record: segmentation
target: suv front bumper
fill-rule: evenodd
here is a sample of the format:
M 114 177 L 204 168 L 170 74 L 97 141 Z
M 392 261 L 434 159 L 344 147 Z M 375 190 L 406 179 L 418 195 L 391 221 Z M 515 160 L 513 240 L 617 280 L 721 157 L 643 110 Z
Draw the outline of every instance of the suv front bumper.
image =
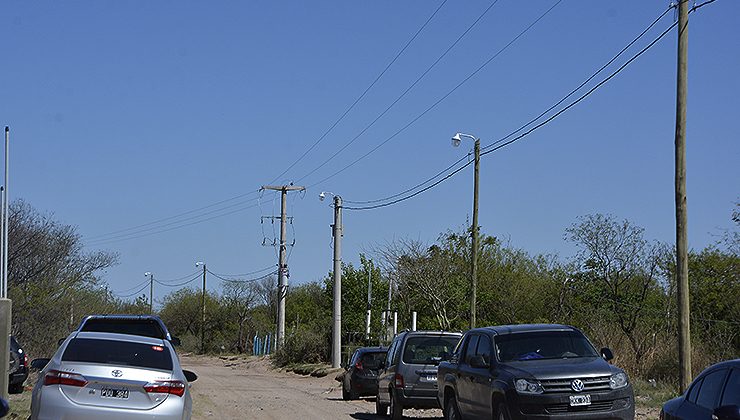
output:
M 574 394 L 560 393 L 532 395 L 523 395 L 513 392 L 507 402 L 510 414 L 513 419 L 601 419 L 630 420 L 634 419 L 635 411 L 633 392 L 631 385 L 618 390 L 593 392 L 589 393 L 591 397 L 591 405 L 571 407 L 569 396 Z

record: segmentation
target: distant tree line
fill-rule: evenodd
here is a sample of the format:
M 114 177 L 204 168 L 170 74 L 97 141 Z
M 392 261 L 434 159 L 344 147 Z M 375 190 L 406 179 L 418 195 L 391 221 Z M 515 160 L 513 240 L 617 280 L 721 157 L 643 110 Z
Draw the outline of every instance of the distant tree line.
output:
M 675 255 L 671 245 L 649 240 L 641 227 L 609 215 L 597 214 L 580 217 L 563 234 L 577 249 L 575 256 L 534 255 L 482 232 L 479 240 L 477 320 L 479 326 L 521 323 L 565 323 L 582 329 L 597 345 L 613 347 L 619 364 L 638 377 L 675 381 L 678 372 Z M 147 296 L 118 299 L 109 290 L 101 273 L 118 262 L 115 253 L 83 251 L 83 240 L 73 227 L 61 224 L 22 201 L 13 202 L 10 214 L 9 293 L 13 303 L 13 332 L 34 356 L 51 355 L 58 340 L 74 329 L 81 318 L 89 313 L 148 313 Z M 388 308 L 399 315 L 399 329 L 410 327 L 412 312 L 418 312 L 418 329 L 466 330 L 469 320 L 471 235 L 469 230 L 443 232 L 434 243 L 403 239 L 374 246 L 360 257 L 360 265 L 342 264 L 342 314 L 343 340 L 347 347 L 388 342 L 391 318 L 381 316 Z M 157 306 L 159 315 L 182 341 L 181 351 L 204 351 L 212 353 L 251 353 L 254 336 L 274 332 L 276 315 L 275 276 L 249 281 L 224 281 L 219 292 L 207 292 L 205 326 L 201 317 L 201 289 L 184 287 L 169 294 Z M 691 253 L 689 263 L 694 371 L 716 361 L 740 356 L 740 222 L 737 207 L 733 213 L 734 228 L 722 234 L 715 245 Z M 329 361 L 332 319 L 332 272 L 321 281 L 290 286 L 286 302 L 286 344 L 273 356 L 277 364 Z M 370 337 L 365 337 L 365 316 L 368 305 L 368 281 L 372 289 Z M 199 337 L 205 331 L 204 344 Z

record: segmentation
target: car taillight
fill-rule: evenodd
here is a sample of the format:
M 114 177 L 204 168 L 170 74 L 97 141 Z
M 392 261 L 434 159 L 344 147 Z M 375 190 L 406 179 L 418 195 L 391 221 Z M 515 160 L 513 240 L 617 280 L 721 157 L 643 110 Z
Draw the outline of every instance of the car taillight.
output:
M 185 384 L 180 381 L 162 381 L 158 382 L 152 382 L 148 383 L 144 386 L 144 390 L 149 393 L 165 393 L 175 395 L 182 397 L 185 391 Z
M 66 372 L 55 370 L 49 370 L 44 377 L 44 385 L 67 385 L 71 386 L 84 387 L 88 383 L 84 376 L 74 373 Z
M 404 386 L 404 379 L 402 375 L 397 373 L 394 378 L 394 384 L 396 388 L 403 388 Z
M 363 365 L 361 360 L 360 360 L 356 362 L 355 367 L 355 368 L 359 370 L 363 370 Z
M 25 353 L 22 360 L 22 365 L 25 367 L 29 366 L 28 365 L 28 357 Z

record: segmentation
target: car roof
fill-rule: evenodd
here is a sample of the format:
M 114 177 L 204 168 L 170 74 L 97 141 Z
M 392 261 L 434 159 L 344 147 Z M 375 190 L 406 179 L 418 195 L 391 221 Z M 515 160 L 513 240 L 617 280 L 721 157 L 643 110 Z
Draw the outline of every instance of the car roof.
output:
M 159 338 L 155 338 L 143 336 L 116 333 L 83 331 L 76 333 L 74 338 L 86 339 L 109 340 L 113 340 L 155 345 L 162 345 L 166 343 L 166 340 Z
M 164 324 L 160 317 L 156 315 L 136 314 L 95 314 L 84 317 L 81 323 L 82 324 L 88 320 L 93 319 L 104 319 L 127 320 L 153 320 L 158 322 Z
M 360 353 L 381 352 L 387 352 L 389 348 L 381 346 L 376 346 L 378 347 L 362 347 L 355 350 Z
M 716 363 L 704 369 L 697 377 L 702 375 L 707 372 L 713 370 L 725 368 L 740 368 L 740 359 L 731 359 L 733 360 L 728 360 Z
M 462 333 L 458 332 L 454 332 L 438 330 L 419 330 L 415 331 L 404 331 L 398 335 L 415 336 L 452 336 L 461 337 Z
M 511 325 L 492 326 L 479 328 L 470 331 L 478 331 L 492 333 L 496 335 L 503 334 L 508 334 L 528 332 L 560 331 L 580 331 L 572 326 L 557 324 L 515 324 Z

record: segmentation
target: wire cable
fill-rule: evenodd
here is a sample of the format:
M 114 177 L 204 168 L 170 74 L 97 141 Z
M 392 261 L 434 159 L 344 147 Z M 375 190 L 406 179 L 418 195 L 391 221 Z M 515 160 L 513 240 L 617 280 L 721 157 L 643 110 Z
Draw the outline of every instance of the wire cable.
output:
M 447 0 L 443 0 L 439 5 L 419 29 L 414 34 L 386 66 L 376 77 L 371 84 L 367 87 L 327 130 L 295 161 L 279 175 L 269 183 L 274 183 L 287 173 L 321 142 L 345 117 L 365 96 L 398 59 L 425 28 L 436 15 L 442 7 L 446 4 Z
M 230 277 L 234 277 L 249 276 L 263 272 L 269 270 L 274 270 L 277 265 L 278 264 L 271 264 L 271 265 L 261 269 L 250 272 L 237 274 L 223 274 L 211 273 L 216 276 Z
M 201 278 L 200 274 L 184 282 L 176 284 L 166 284 L 154 279 L 154 282 L 162 286 L 169 287 L 181 287 Z
M 309 188 L 319 185 L 343 172 L 353 166 L 373 153 L 403 132 L 432 110 L 463 85 L 483 69 L 527 32 L 555 8 L 563 0 L 559 0 L 547 10 L 502 48 L 470 74 L 444 95 L 421 113 L 389 137 L 366 153 L 344 167 L 328 176 L 310 185 Z
M 326 165 L 342 152 L 346 149 L 372 127 L 417 85 L 461 40 L 465 37 L 499 0 L 494 0 L 492 4 L 488 6 L 456 40 L 409 86 L 389 105 L 355 136 L 340 148 L 333 154 L 312 170 L 297 180 L 299 182 L 313 174 Z
M 183 280 L 187 278 L 190 278 L 194 276 L 199 276 L 202 272 L 202 270 L 197 270 L 194 272 L 174 279 L 162 280 L 157 280 L 155 277 L 155 282 L 159 283 L 161 285 L 165 286 L 169 286 L 171 285 L 166 283 L 178 282 Z
M 112 294 L 117 295 L 119 294 L 128 292 L 128 291 L 136 289 L 141 287 L 149 283 L 149 280 L 144 280 L 144 281 L 134 286 L 117 292 L 113 291 L 111 291 Z
M 486 147 L 487 151 L 481 153 L 481 157 L 500 149 L 517 141 L 525 137 L 541 127 L 547 124 L 583 100 L 609 81 L 651 48 L 676 26 L 678 22 L 674 22 L 657 37 L 608 76 L 590 89 L 578 98 L 545 120 L 520 135 L 501 144 L 496 145 L 500 140 Z M 368 206 L 362 206 L 356 207 L 348 206 L 343 208 L 350 210 L 370 210 L 389 206 L 412 198 L 438 185 L 453 176 L 472 163 L 471 160 L 464 165 L 444 177 L 436 182 L 408 196 L 396 199 L 387 203 Z
M 265 274 L 261 276 L 249 279 L 231 279 L 218 275 L 214 273 L 209 270 L 206 271 L 219 279 L 226 282 L 233 283 L 250 283 L 258 281 L 269 277 L 270 276 L 277 274 L 278 270 Z
M 131 297 L 137 295 L 145 290 L 148 285 L 149 284 L 146 284 L 137 291 L 129 294 L 121 295 L 114 293 L 113 293 L 116 297 L 121 298 L 126 298 Z

